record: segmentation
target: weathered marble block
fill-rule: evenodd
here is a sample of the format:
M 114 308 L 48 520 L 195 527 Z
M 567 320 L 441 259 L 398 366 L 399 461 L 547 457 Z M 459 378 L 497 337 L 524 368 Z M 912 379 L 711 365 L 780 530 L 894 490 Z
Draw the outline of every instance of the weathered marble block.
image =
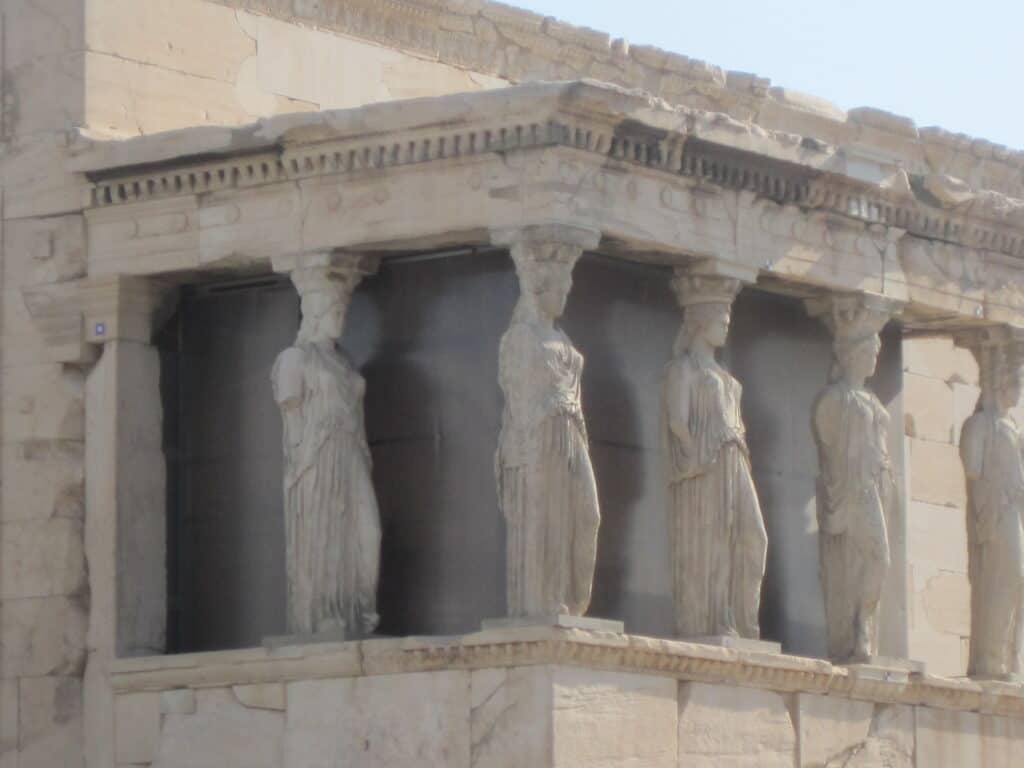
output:
M 1020 720 L 968 712 L 948 711 L 919 706 L 916 717 L 916 730 L 917 766 L 932 768 L 964 768 L 969 765 L 984 768 L 1015 768 L 1024 763 L 1024 721 Z
M 197 691 L 195 713 L 171 713 L 163 715 L 158 744 L 153 747 L 155 756 L 152 768 L 281 768 L 285 719 L 284 713 L 246 706 L 233 693 L 229 687 Z M 135 744 L 140 757 L 143 745 Z
M 797 693 L 793 708 L 794 722 L 798 739 L 798 767 L 842 765 L 848 768 L 867 768 L 871 766 L 884 766 L 888 768 L 914 768 L 914 718 L 913 707 L 879 704 L 836 697 Z
M 678 765 L 682 768 L 787 768 L 795 764 L 796 737 L 785 697 L 774 692 L 700 683 L 682 683 L 679 695 Z
M 676 681 L 653 676 L 554 666 L 484 670 L 473 671 L 471 720 L 472 740 L 471 768 L 514 768 L 525 765 L 555 768 L 595 768 L 624 764 L 641 768 L 657 768 L 676 765 Z
M 357 768 L 387 768 L 400 765 L 416 765 L 425 768 L 462 768 L 468 765 L 470 750 L 470 725 L 469 721 L 470 673 L 461 671 L 436 672 L 297 682 L 287 685 L 287 708 L 283 766 L 287 768 Z

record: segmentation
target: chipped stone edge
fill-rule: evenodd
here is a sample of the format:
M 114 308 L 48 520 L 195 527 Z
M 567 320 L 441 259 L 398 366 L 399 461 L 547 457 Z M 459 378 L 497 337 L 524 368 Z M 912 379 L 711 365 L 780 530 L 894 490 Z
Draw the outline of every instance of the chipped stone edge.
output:
M 806 657 L 745 651 L 641 636 L 548 627 L 487 630 L 462 636 L 384 639 L 212 652 L 183 655 L 122 659 L 111 662 L 109 669 L 112 686 L 119 693 L 178 688 L 204 688 L 421 672 L 544 665 L 562 665 L 663 676 L 688 681 L 735 685 L 787 693 L 796 692 L 833 695 L 887 704 L 915 705 L 1024 718 L 1024 685 L 955 679 L 893 671 L 877 674 Z

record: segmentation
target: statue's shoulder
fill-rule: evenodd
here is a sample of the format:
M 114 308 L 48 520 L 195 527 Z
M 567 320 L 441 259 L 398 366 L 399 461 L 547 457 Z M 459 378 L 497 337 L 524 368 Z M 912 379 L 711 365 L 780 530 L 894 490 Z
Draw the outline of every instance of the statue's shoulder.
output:
M 832 382 L 821 391 L 814 402 L 812 409 L 814 426 L 818 432 L 825 427 L 837 424 L 842 410 L 848 398 L 848 391 L 838 382 Z
M 534 332 L 528 323 L 520 322 L 513 322 L 503 334 L 500 343 L 502 347 L 511 347 L 526 343 L 534 338 Z
M 686 353 L 675 356 L 666 363 L 664 370 L 667 378 L 680 379 L 689 379 L 699 374 L 699 367 L 690 354 Z
M 846 398 L 846 392 L 843 387 L 839 382 L 832 382 L 825 387 L 818 395 L 814 404 L 814 410 L 833 409 L 840 406 Z
M 961 442 L 983 438 L 991 432 L 993 424 L 993 420 L 982 410 L 977 410 L 970 416 L 965 421 L 961 429 Z
M 272 372 L 272 376 L 276 378 L 286 370 L 303 366 L 306 358 L 306 352 L 300 346 L 291 346 L 280 352 L 275 361 Z
M 294 346 L 284 350 L 278 355 L 271 372 L 271 383 L 273 388 L 275 400 L 280 403 L 290 402 L 299 399 L 304 388 L 305 370 L 305 352 L 300 347 Z
M 995 420 L 983 410 L 978 410 L 965 421 L 961 429 L 959 445 L 959 452 L 969 479 L 975 478 L 980 475 L 983 469 L 986 448 L 992 437 L 995 426 Z

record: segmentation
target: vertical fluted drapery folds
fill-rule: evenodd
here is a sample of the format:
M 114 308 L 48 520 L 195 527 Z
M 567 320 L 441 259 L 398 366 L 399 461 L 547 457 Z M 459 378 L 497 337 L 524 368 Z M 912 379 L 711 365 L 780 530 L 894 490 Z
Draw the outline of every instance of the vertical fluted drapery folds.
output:
M 301 298 L 302 323 L 295 343 L 279 355 L 272 372 L 273 391 L 284 421 L 284 494 L 288 612 L 288 631 L 300 635 L 331 633 L 358 638 L 372 632 L 379 622 L 376 606 L 381 534 L 378 508 L 371 477 L 371 459 L 365 433 L 363 411 L 365 381 L 336 345 L 341 335 L 352 294 L 361 277 L 376 266 L 374 261 L 347 254 L 309 254 L 300 257 L 289 272 Z
M 584 250 L 598 246 L 599 234 L 590 230 L 557 226 L 542 226 L 494 233 L 494 243 L 509 246 L 520 284 L 520 296 L 509 327 L 501 340 L 499 356 L 499 381 L 505 400 L 501 434 L 495 462 L 499 501 L 506 523 L 507 549 L 507 610 L 510 617 L 550 616 L 560 614 L 583 616 L 590 604 L 600 518 L 597 492 L 581 401 L 582 356 L 556 322 L 562 315 L 570 288 L 572 268 Z
M 977 678 L 1007 678 L 1021 673 L 1024 647 L 1024 469 L 1022 462 L 1023 443 L 1020 428 L 1010 411 L 1020 401 L 1024 360 L 1024 338 L 1007 328 L 991 328 L 959 334 L 956 342 L 970 349 L 979 363 L 981 394 L 975 413 L 966 420 L 961 433 L 960 451 L 968 487 L 967 532 L 969 578 L 971 587 L 971 630 L 968 675 Z
M 758 617 L 767 550 L 767 537 L 757 493 L 753 481 L 740 405 L 742 386 L 715 358 L 715 350 L 725 344 L 731 317 L 731 305 L 740 288 L 740 280 L 714 275 L 695 274 L 679 269 L 671 282 L 685 317 L 663 378 L 663 453 L 669 500 L 669 533 L 676 630 L 681 637 L 725 636 L 758 639 L 760 634 Z
M 896 308 L 886 299 L 861 295 L 835 295 L 808 303 L 808 311 L 823 321 L 833 335 L 833 363 L 830 380 L 814 404 L 812 423 L 818 450 L 820 470 L 817 492 L 821 576 L 824 596 L 829 657 L 838 662 L 867 661 L 877 654 L 877 620 L 882 589 L 891 561 L 887 519 L 897 501 L 897 484 L 888 448 L 889 413 L 865 381 L 874 374 L 881 346 L 879 333 Z

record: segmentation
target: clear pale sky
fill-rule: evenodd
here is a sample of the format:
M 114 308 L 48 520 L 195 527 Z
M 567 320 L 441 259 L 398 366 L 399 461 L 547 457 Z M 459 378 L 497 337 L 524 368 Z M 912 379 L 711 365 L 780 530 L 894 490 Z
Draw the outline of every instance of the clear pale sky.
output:
M 729 69 L 750 72 L 772 79 L 772 84 L 824 97 L 844 109 L 868 105 L 911 117 L 921 127 L 935 125 L 1024 150 L 1024 0 L 635 0 L 506 0 L 512 4 L 572 23 L 604 31 L 633 43 L 654 45 Z

